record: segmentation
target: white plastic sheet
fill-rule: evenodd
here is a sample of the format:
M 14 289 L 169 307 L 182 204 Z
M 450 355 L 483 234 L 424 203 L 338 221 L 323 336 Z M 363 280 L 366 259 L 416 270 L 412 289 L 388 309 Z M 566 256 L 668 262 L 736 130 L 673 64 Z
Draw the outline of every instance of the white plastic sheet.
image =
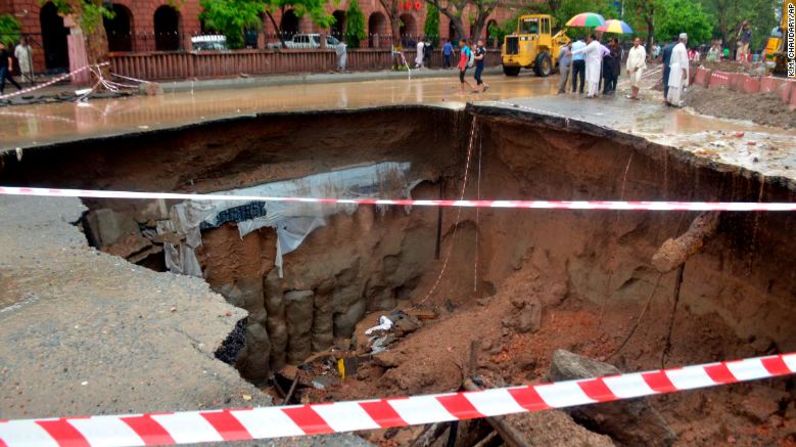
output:
M 335 204 L 268 202 L 259 206 L 247 207 L 246 203 L 238 201 L 223 201 L 207 202 L 187 201 L 171 207 L 169 224 L 158 225 L 158 233 L 172 231 L 183 237 L 183 242 L 178 247 L 168 243 L 164 244 L 167 255 L 166 259 L 168 270 L 188 275 L 198 276 L 202 275 L 194 250 L 201 245 L 200 227 L 216 227 L 230 221 L 236 222 L 241 237 L 264 227 L 274 228 L 277 234 L 277 245 L 275 265 L 282 277 L 283 256 L 297 249 L 311 232 L 327 223 L 325 217 L 344 212 L 350 215 L 357 209 L 355 204 Z M 347 168 L 290 180 L 270 183 L 228 191 L 228 195 L 254 195 L 284 197 L 327 197 L 332 198 L 409 197 L 410 190 L 420 182 L 408 180 L 411 164 L 407 162 L 383 162 L 377 164 Z

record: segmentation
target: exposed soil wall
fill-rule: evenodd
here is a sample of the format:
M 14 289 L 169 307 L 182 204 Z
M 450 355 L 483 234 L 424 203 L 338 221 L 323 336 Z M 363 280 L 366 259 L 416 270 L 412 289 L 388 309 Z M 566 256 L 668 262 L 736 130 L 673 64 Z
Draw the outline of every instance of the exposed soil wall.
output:
M 680 285 L 677 272 L 658 274 L 650 260 L 664 242 L 685 232 L 697 214 L 685 212 L 554 211 L 445 209 L 441 221 L 441 255 L 451 254 L 448 264 L 435 260 L 437 209 L 360 208 L 351 215 L 339 214 L 311 234 L 297 250 L 285 256 L 284 278 L 274 271 L 275 233 L 265 228 L 241 238 L 234 223 L 203 232 L 199 257 L 205 279 L 231 302 L 250 311 L 244 330 L 246 343 L 236 362 L 244 377 L 261 381 L 284 365 L 301 363 L 311 354 L 336 345 L 366 347 L 365 331 L 381 313 L 413 304 L 434 314 L 435 319 L 369 361 L 354 378 L 316 398 L 335 399 L 458 389 L 471 340 L 483 340 L 479 369 L 506 383 L 542 379 L 554 348 L 610 359 L 621 368 L 634 370 L 796 350 L 796 274 L 791 261 L 796 245 L 791 233 L 795 218 L 789 213 L 721 213 L 717 232 L 685 264 Z M 468 148 L 473 155 L 465 197 L 575 200 L 657 200 L 792 201 L 796 198 L 785 182 L 722 166 L 641 139 L 566 120 L 477 107 L 462 112 L 419 107 L 322 114 L 269 115 L 158 133 L 44 148 L 27 152 L 21 162 L 7 159 L 0 173 L 0 183 L 45 186 L 208 192 L 291 178 L 367 162 L 410 161 L 415 177 L 425 180 L 411 192 L 414 198 L 458 197 Z M 792 386 L 782 381 L 753 396 L 759 404 L 746 405 L 750 390 L 721 396 L 717 409 L 694 413 L 700 397 L 677 397 L 661 406 L 686 445 L 728 443 L 726 436 L 779 418 L 762 439 L 764 444 L 787 439 L 796 406 Z M 140 229 L 163 215 L 161 204 L 95 200 L 91 207 L 109 209 L 136 221 Z M 732 421 L 734 428 L 702 430 L 696 423 L 707 414 Z M 633 339 L 622 344 L 636 322 L 642 321 Z M 446 269 L 437 288 L 433 288 L 444 264 Z M 649 298 L 649 311 L 638 319 Z M 672 311 L 679 286 L 678 309 Z

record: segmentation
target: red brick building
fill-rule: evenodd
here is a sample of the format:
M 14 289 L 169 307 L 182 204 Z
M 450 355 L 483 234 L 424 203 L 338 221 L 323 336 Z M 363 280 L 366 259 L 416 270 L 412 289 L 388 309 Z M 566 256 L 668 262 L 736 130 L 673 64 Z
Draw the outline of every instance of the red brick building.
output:
M 114 0 L 112 6 L 115 13 L 115 19 L 105 21 L 110 50 L 117 52 L 182 51 L 190 49 L 190 38 L 203 32 L 199 17 L 201 10 L 198 0 L 186 0 L 176 9 L 165 0 Z M 0 14 L 7 13 L 13 14 L 22 24 L 22 33 L 29 36 L 34 52 L 34 65 L 37 72 L 62 70 L 69 67 L 70 50 L 67 37 L 70 31 L 52 3 L 48 2 L 41 5 L 39 0 L 0 0 Z M 369 37 L 364 46 L 388 46 L 390 30 L 389 19 L 378 0 L 358 0 L 366 18 Z M 407 0 L 403 5 L 401 35 L 408 39 L 422 35 L 425 21 L 425 2 Z M 287 37 L 298 32 L 317 32 L 322 31 L 306 17 L 297 17 L 292 10 L 287 10 L 284 14 L 278 13 L 274 17 Z M 249 40 L 250 45 L 262 48 L 269 41 L 277 40 L 274 27 L 268 19 L 264 17 L 262 29 L 257 32 L 256 44 L 251 34 Z M 328 9 L 337 19 L 337 24 L 327 31 L 334 35 L 342 34 L 345 26 L 345 13 L 349 0 L 345 0 L 336 5 L 330 2 Z M 440 36 L 445 38 L 454 37 L 454 32 L 446 16 L 440 15 Z M 489 21 L 501 22 L 510 16 L 510 12 L 503 9 L 497 9 Z M 469 24 L 464 24 L 469 34 Z

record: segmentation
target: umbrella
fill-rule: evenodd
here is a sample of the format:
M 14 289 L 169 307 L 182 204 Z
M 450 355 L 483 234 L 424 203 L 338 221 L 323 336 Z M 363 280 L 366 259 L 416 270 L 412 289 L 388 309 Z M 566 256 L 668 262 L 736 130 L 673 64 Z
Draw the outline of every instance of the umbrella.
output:
M 570 19 L 566 24 L 566 26 L 571 27 L 577 27 L 592 28 L 601 26 L 605 24 L 606 22 L 603 16 L 599 14 L 590 12 L 586 12 L 578 14 Z
M 600 26 L 595 29 L 597 31 L 609 33 L 622 34 L 633 34 L 633 29 L 625 22 L 620 20 L 612 19 L 606 21 L 604 25 Z

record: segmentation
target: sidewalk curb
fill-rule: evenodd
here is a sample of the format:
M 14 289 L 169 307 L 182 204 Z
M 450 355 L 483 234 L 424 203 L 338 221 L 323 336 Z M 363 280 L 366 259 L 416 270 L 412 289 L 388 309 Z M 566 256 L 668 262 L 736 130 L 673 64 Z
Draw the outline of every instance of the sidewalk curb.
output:
M 296 74 L 243 78 L 215 79 L 208 80 L 164 82 L 160 83 L 164 93 L 171 93 L 186 92 L 198 90 L 212 90 L 289 85 L 334 83 L 357 82 L 394 79 L 399 80 L 408 78 L 407 72 L 380 71 L 378 72 L 357 72 L 341 74 L 336 73 L 302 74 Z M 457 72 L 454 68 L 449 70 L 432 69 L 423 71 L 412 70 L 412 78 L 442 78 L 449 77 L 454 80 L 457 76 Z M 485 75 L 501 74 L 501 67 L 491 67 L 484 70 Z

